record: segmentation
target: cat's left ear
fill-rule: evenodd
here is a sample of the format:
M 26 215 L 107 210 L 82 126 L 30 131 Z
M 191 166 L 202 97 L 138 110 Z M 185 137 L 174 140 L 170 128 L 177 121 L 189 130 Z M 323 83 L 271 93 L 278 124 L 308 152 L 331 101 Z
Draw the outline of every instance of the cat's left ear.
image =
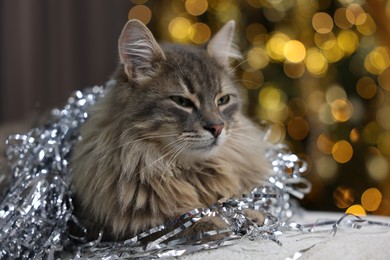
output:
M 165 60 L 165 55 L 150 31 L 143 23 L 137 20 L 131 20 L 124 26 L 118 42 L 118 49 L 121 63 L 123 64 L 126 75 L 130 79 L 140 82 L 156 76 L 159 71 L 159 62 Z
M 235 21 L 231 20 L 222 27 L 210 41 L 207 46 L 207 50 L 210 56 L 214 57 L 219 64 L 225 67 L 229 67 L 231 58 L 236 59 L 240 59 L 241 57 L 240 53 L 236 46 L 235 46 L 233 42 L 235 27 Z

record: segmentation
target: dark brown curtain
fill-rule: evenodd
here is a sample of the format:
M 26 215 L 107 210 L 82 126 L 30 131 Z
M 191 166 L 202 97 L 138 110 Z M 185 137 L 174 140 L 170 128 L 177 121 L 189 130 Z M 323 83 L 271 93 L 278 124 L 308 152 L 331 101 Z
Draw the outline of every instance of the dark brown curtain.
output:
M 127 15 L 131 5 L 130 0 L 117 0 L 113 1 L 101 0 L 1 0 L 0 6 L 0 122 L 20 120 L 54 107 L 62 106 L 72 91 L 97 84 L 103 84 L 108 78 L 116 66 L 117 60 L 117 40 L 121 30 L 127 19 Z

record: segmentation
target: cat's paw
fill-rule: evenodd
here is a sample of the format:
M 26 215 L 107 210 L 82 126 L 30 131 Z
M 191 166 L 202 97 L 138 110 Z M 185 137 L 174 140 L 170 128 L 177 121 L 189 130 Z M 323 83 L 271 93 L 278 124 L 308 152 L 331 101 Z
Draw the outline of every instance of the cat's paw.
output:
M 179 233 L 180 237 L 191 237 L 199 239 L 203 242 L 216 241 L 220 240 L 228 236 L 233 232 L 229 231 L 225 231 L 230 227 L 222 218 L 218 217 L 206 216 L 195 223 L 180 234 Z M 204 234 L 210 231 L 216 231 L 216 233 L 212 232 L 209 234 Z
M 264 223 L 266 217 L 264 212 L 258 211 L 260 210 L 250 209 L 244 209 L 243 212 L 247 219 L 249 219 L 252 223 L 257 225 L 258 226 L 262 226 Z

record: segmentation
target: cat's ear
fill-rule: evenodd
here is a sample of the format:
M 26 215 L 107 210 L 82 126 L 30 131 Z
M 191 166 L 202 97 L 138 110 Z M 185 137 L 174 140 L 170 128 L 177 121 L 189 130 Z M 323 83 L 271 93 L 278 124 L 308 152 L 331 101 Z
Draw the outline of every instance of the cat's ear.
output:
M 160 67 L 158 63 L 165 60 L 165 55 L 150 31 L 144 24 L 137 20 L 129 20 L 124 27 L 121 34 L 118 42 L 118 46 L 120 61 L 124 66 L 125 72 L 129 79 L 140 81 L 156 76 Z
M 222 27 L 210 41 L 207 46 L 207 50 L 210 56 L 214 57 L 220 65 L 225 67 L 229 67 L 230 62 L 230 58 L 239 59 L 241 58 L 240 52 L 234 44 L 233 42 L 235 26 L 235 21 L 231 20 Z

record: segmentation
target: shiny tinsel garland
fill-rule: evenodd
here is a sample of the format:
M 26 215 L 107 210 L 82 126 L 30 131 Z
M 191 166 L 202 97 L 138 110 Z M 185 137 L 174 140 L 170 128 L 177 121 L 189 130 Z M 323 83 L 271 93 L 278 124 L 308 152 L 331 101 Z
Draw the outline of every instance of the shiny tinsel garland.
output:
M 46 125 L 33 129 L 26 134 L 18 134 L 10 136 L 7 141 L 7 155 L 12 176 L 8 190 L 0 206 L 0 258 L 36 259 L 57 257 L 76 258 L 102 258 L 107 259 L 130 258 L 157 258 L 169 256 L 178 256 L 201 250 L 215 248 L 235 242 L 242 237 L 270 239 L 278 243 L 277 235 L 288 226 L 287 220 L 293 215 L 296 208 L 290 196 L 301 198 L 312 189 L 310 183 L 300 176 L 306 170 L 306 164 L 282 145 L 276 145 L 268 150 L 267 157 L 272 163 L 274 173 L 265 185 L 257 188 L 240 199 L 232 199 L 222 204 L 218 203 L 207 209 L 195 209 L 179 217 L 181 225 L 174 230 L 166 228 L 169 223 L 154 228 L 126 241 L 116 242 L 103 242 L 99 241 L 85 242 L 81 237 L 73 237 L 67 229 L 71 221 L 82 228 L 73 212 L 68 163 L 70 153 L 74 144 L 79 138 L 79 129 L 88 117 L 88 108 L 107 92 L 105 87 L 96 86 L 82 91 L 76 91 L 62 110 L 56 109 L 52 111 L 50 120 Z M 166 241 L 206 216 L 218 216 L 228 223 L 231 228 L 206 232 L 197 236 Z M 258 226 L 243 214 L 243 210 L 249 208 L 259 210 L 266 214 L 264 226 Z M 209 242 L 204 237 L 225 233 L 220 240 Z M 153 234 L 154 240 L 145 245 L 139 241 Z

